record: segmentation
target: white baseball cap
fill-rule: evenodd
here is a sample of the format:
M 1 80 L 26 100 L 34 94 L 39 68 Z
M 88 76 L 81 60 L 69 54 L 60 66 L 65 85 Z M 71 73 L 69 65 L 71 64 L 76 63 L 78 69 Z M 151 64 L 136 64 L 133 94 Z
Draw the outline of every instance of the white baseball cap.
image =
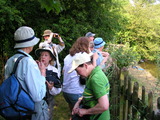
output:
M 85 63 L 91 61 L 91 56 L 93 55 L 92 51 L 90 54 L 88 54 L 85 52 L 78 52 L 80 53 L 76 53 L 72 61 L 72 66 L 70 70 L 67 72 L 70 73 L 74 70 L 80 65 Z

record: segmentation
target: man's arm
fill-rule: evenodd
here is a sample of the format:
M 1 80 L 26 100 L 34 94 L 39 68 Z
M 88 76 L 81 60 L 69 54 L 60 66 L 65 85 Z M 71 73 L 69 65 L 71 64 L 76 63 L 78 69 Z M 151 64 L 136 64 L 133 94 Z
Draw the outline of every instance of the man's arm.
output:
M 93 108 L 87 109 L 79 109 L 79 112 L 78 113 L 81 118 L 83 115 L 92 114 L 97 114 L 102 113 L 107 110 L 108 110 L 109 106 L 109 103 L 108 96 L 106 95 L 103 96 L 98 99 L 98 104 L 96 104 Z
M 79 106 L 83 98 L 84 97 L 80 97 L 74 106 L 73 110 L 72 111 L 72 115 L 77 114 L 78 114 Z
M 93 64 L 96 68 L 97 65 L 96 60 L 97 60 L 99 56 L 98 55 L 96 51 L 93 55 Z
M 58 43 L 62 46 L 65 46 L 65 44 L 60 35 L 58 38 L 60 43 Z

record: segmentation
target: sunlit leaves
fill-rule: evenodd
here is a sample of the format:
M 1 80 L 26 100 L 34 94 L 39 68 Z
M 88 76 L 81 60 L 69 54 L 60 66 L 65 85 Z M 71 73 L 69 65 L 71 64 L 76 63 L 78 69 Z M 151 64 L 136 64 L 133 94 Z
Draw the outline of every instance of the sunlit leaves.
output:
M 40 3 L 43 9 L 44 8 L 45 8 L 47 12 L 51 11 L 51 10 L 58 14 L 59 13 L 63 10 L 62 9 L 61 5 L 60 0 L 38 0 Z
M 131 47 L 136 46 L 138 46 L 135 48 L 139 48 L 136 50 L 141 54 L 142 58 L 145 58 L 151 60 L 155 60 L 156 58 L 156 51 L 159 51 L 158 47 L 154 47 L 154 49 L 152 49 L 153 47 L 151 46 L 159 46 L 160 30 L 160 23 L 159 25 L 160 17 L 160 5 L 154 5 L 146 3 L 143 2 L 145 1 L 138 2 L 140 1 L 136 1 L 135 3 L 135 7 L 130 4 L 123 6 L 124 9 L 122 10 L 121 15 L 125 17 L 127 21 L 127 22 L 122 21 L 124 20 L 119 21 L 121 22 L 121 25 L 125 26 L 123 30 L 122 30 L 116 34 L 117 40 L 117 42 L 125 44 L 127 42 L 129 42 Z

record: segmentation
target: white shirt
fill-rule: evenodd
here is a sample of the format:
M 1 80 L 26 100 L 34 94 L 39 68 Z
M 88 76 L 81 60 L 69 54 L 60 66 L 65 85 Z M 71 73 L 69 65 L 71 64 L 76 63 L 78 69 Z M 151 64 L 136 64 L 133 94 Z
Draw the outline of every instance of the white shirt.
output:
M 67 72 L 70 70 L 72 62 L 72 60 L 74 57 L 73 55 L 73 57 L 69 55 L 67 55 L 64 60 L 63 75 L 63 82 L 62 91 L 67 93 L 76 94 L 82 94 L 84 90 L 85 85 L 81 85 L 79 79 L 79 75 L 77 75 L 77 73 L 74 69 L 74 71 L 70 73 Z
M 51 87 L 53 88 L 50 90 L 49 91 L 50 94 L 52 95 L 56 95 L 60 93 L 62 89 L 62 88 Z M 49 64 L 46 69 L 48 70 L 52 70 L 54 72 L 58 74 L 58 69 L 53 66 Z
M 43 48 L 43 46 L 46 46 L 50 47 L 48 46 L 52 47 L 56 58 L 56 64 L 54 65 L 57 65 L 58 73 L 59 78 L 61 75 L 61 63 L 60 65 L 58 54 L 66 47 L 64 46 L 60 46 L 62 45 L 52 43 L 52 42 L 48 44 L 49 43 L 43 42 L 42 41 L 39 45 L 39 48 Z

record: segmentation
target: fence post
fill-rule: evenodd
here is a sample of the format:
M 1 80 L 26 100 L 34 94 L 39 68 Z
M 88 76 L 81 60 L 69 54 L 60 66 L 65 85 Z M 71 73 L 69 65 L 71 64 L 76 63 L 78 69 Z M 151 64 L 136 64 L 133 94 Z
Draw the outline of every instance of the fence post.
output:
M 141 120 L 143 120 L 145 115 L 144 113 L 146 108 L 145 104 L 146 106 L 145 99 L 145 88 L 146 87 L 142 86 L 142 98 L 140 108 L 141 111 L 143 111 L 143 114 L 142 112 L 140 116 Z
M 116 99 L 117 95 L 116 90 L 116 83 L 115 85 L 116 81 L 115 83 L 116 79 L 112 79 L 112 81 L 110 83 L 111 88 L 110 95 L 110 111 L 112 114 L 114 118 L 116 115 L 116 105 L 115 107 L 116 103 Z
M 131 118 L 131 108 L 132 102 L 132 98 L 131 93 L 132 95 L 131 91 L 132 93 L 132 85 L 131 78 L 129 76 L 128 83 L 128 91 L 127 95 L 128 105 L 128 117 L 127 115 L 128 120 L 132 119 Z
M 127 101 L 127 96 L 128 90 L 127 92 L 128 86 L 128 75 L 125 75 L 124 78 L 124 82 L 123 91 L 122 96 L 123 94 L 123 101 L 122 99 L 123 105 L 123 120 L 127 120 L 127 115 L 128 111 L 127 106 L 128 102 Z
M 120 106 L 119 103 L 120 105 L 120 101 L 121 91 L 120 93 L 121 87 L 121 79 L 120 81 L 121 70 L 119 69 L 117 69 L 117 76 L 116 87 L 117 97 L 116 101 L 117 107 L 116 112 L 117 118 L 120 117 Z
M 160 96 L 157 100 L 157 110 L 155 112 L 155 117 L 153 117 L 157 120 L 160 120 Z
M 153 96 L 152 92 L 149 92 L 148 97 L 148 107 L 147 114 L 148 112 L 147 117 L 149 120 L 152 120 L 153 116 Z
M 113 75 L 110 79 L 110 85 L 111 89 L 110 94 L 111 92 L 110 97 L 110 106 L 111 118 L 115 120 L 119 120 L 120 115 L 119 115 L 120 113 L 120 109 L 119 111 L 120 105 L 120 93 L 121 95 L 120 90 L 120 82 L 121 84 L 120 78 L 120 74 L 121 74 L 119 69 L 117 68 L 113 71 Z
M 139 86 L 138 82 L 135 82 L 134 85 L 132 97 L 133 106 L 132 107 L 132 115 L 133 119 L 139 119 L 137 117 L 137 113 L 138 99 L 138 94 Z
M 120 97 L 119 105 L 120 103 L 119 108 L 120 115 L 119 116 L 119 120 L 124 120 L 123 112 L 124 108 L 123 110 L 124 102 L 124 91 L 123 93 L 124 89 L 124 80 L 120 78 L 119 79 L 119 88 L 118 92 L 119 90 L 118 94 Z M 120 70 L 120 75 L 123 75 L 123 73 L 121 69 Z M 122 84 L 122 82 L 123 82 L 123 83 Z

